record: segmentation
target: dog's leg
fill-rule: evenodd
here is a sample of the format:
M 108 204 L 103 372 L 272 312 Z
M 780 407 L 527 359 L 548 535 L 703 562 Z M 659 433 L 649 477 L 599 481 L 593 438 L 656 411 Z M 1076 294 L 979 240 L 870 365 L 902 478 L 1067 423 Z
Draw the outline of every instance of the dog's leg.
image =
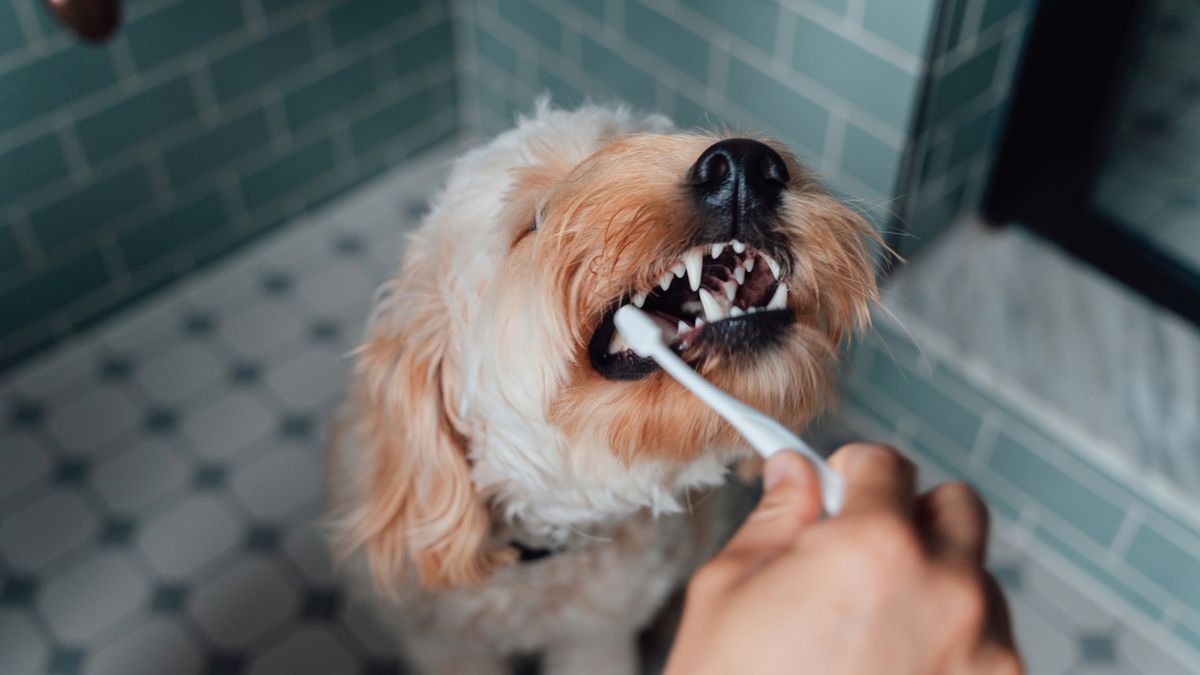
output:
M 625 628 L 615 628 L 609 631 L 584 633 L 568 641 L 547 647 L 544 658 L 544 675 L 593 675 L 601 673 L 608 675 L 635 675 L 638 671 L 638 657 L 636 632 Z
M 406 656 L 419 675 L 509 675 L 509 663 L 503 655 L 467 640 L 454 639 L 443 636 L 420 635 L 405 637 L 404 642 Z

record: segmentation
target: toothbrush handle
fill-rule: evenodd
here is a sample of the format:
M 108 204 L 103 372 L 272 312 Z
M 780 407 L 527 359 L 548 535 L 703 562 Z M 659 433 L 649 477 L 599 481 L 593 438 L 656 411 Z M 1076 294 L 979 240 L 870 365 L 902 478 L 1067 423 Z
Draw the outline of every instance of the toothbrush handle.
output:
M 817 470 L 820 479 L 823 506 L 827 515 L 835 515 L 840 512 L 844 497 L 844 479 L 830 468 L 825 461 L 808 444 L 776 421 L 724 392 L 700 376 L 667 347 L 659 343 L 652 353 L 656 361 L 682 384 L 714 409 L 741 434 L 765 459 L 783 449 L 793 449 L 806 456 Z

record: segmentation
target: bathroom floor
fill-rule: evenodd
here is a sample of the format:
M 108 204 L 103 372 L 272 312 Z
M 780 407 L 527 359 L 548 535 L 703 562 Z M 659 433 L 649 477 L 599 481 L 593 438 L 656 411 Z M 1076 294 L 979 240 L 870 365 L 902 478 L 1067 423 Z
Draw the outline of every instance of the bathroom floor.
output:
M 44 673 L 324 675 L 404 673 L 394 642 L 334 574 L 319 531 L 325 424 L 344 387 L 348 352 L 359 335 L 373 289 L 393 268 L 402 233 L 418 220 L 442 162 L 430 159 L 378 181 L 128 314 L 0 379 L 0 673 Z M 1040 558 L 1021 536 L 997 526 L 991 566 L 1012 599 L 1017 631 L 1032 674 L 1139 673 L 1154 675 L 1191 672 L 1072 583 L 1070 570 Z M 851 411 L 824 426 L 825 435 L 852 436 L 861 426 Z

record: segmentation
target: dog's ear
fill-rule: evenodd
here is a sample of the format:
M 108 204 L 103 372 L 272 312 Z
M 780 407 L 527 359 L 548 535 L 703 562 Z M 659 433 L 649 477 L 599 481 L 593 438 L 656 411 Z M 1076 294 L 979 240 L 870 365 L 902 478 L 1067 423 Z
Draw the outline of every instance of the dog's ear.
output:
M 472 484 L 466 446 L 455 413 L 458 390 L 457 350 L 451 332 L 451 311 L 440 298 L 435 256 L 411 256 L 405 262 L 403 273 L 383 288 L 376 302 L 368 338 L 358 354 L 356 395 L 364 417 L 367 449 L 360 489 L 342 523 L 342 543 L 346 551 L 364 548 L 374 579 L 382 589 L 392 589 L 408 570 L 414 570 L 423 586 L 465 585 L 480 580 L 506 553 L 489 550 L 491 529 L 488 510 Z

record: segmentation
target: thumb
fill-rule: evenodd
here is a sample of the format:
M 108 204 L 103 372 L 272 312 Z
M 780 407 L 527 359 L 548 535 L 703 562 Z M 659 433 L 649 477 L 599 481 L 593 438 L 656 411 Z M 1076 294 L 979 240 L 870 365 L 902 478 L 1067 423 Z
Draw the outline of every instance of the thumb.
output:
M 801 531 L 820 517 L 822 510 L 819 479 L 814 467 L 804 458 L 794 451 L 781 451 L 769 458 L 764 469 L 764 494 L 758 505 L 727 545 L 720 555 L 737 558 L 756 559 L 775 556 L 790 547 Z

